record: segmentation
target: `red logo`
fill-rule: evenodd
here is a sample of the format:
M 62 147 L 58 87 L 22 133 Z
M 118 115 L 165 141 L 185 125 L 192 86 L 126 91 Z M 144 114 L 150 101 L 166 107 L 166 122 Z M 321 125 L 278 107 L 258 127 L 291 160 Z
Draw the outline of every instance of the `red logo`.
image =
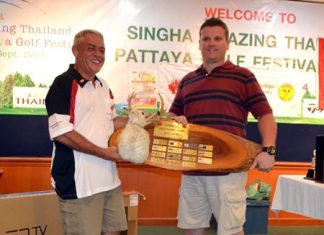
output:
M 180 80 L 176 79 L 174 79 L 170 82 L 172 83 L 169 83 L 168 87 L 172 94 L 175 94 L 180 83 Z

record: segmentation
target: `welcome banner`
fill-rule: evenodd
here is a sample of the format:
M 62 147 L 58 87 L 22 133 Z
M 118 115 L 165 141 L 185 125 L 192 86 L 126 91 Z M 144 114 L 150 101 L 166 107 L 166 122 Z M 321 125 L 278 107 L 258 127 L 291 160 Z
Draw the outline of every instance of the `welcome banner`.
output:
M 93 0 L 65 1 L 35 0 L 23 1 L 0 1 L 0 114 L 28 114 L 45 115 L 44 100 L 47 90 L 56 76 L 65 71 L 74 60 L 71 50 L 74 34 L 85 28 L 96 29 L 104 34 L 106 46 L 106 62 L 102 70 L 98 75 L 107 81 L 114 93 L 117 111 L 121 111 L 126 105 L 127 96 L 133 91 L 137 92 L 137 103 L 140 108 L 153 109 L 159 106 L 158 92 L 164 98 L 166 109 L 170 106 L 180 80 L 188 72 L 198 67 L 201 63 L 201 57 L 198 45 L 199 37 L 199 27 L 205 19 L 213 16 L 221 18 L 228 24 L 230 31 L 230 47 L 227 56 L 233 63 L 249 68 L 255 74 L 274 110 L 274 114 L 278 122 L 324 124 L 324 112 L 318 107 L 319 99 L 318 37 L 324 37 L 324 30 L 322 26 L 324 8 L 323 4 L 291 2 L 290 1 L 214 0 L 199 1 L 195 0 Z

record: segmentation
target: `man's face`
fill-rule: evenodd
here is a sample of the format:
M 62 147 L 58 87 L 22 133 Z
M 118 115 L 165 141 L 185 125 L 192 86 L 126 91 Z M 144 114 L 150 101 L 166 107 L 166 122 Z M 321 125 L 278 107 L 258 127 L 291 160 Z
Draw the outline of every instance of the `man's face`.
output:
M 103 39 L 99 36 L 94 34 L 86 34 L 81 40 L 79 44 L 75 45 L 72 49 L 74 55 L 76 59 L 75 68 L 83 75 L 85 79 L 92 79 L 96 73 L 100 71 L 105 61 L 105 50 L 104 43 Z
M 205 27 L 201 30 L 199 44 L 199 48 L 201 51 L 202 56 L 204 64 L 205 63 L 221 63 L 225 61 L 225 54 L 229 47 L 229 44 L 225 36 L 225 31 L 222 27 L 218 26 L 214 26 L 210 27 Z

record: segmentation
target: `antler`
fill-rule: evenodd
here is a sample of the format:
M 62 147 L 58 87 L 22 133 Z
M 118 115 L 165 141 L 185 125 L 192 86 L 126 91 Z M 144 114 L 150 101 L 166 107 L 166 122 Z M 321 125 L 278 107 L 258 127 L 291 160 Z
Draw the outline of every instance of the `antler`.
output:
M 148 115 L 145 116 L 145 125 L 147 125 L 159 119 L 159 118 L 167 113 L 165 107 L 163 98 L 159 92 L 158 94 L 160 101 L 160 105 L 159 109 L 156 113 Z M 134 109 L 132 112 L 132 101 L 135 99 L 136 95 L 135 91 L 134 91 L 128 96 L 127 100 L 128 104 L 128 112 L 130 112 L 134 113 Z
M 164 107 L 164 102 L 163 98 L 160 93 L 158 93 L 159 99 L 160 97 L 160 101 L 161 103 L 160 108 L 158 112 L 159 115 L 161 116 L 166 114 L 167 113 L 165 108 Z
M 136 96 L 136 94 L 134 90 L 128 97 L 127 99 L 128 105 L 128 109 L 130 110 L 131 109 L 131 105 L 132 101 Z
M 159 110 L 158 112 L 157 110 L 157 113 L 149 115 L 146 119 L 147 124 L 149 124 L 156 120 L 160 119 L 159 118 L 167 113 L 165 108 L 164 107 L 164 102 L 163 98 L 159 92 L 158 95 L 160 99 L 161 104 Z

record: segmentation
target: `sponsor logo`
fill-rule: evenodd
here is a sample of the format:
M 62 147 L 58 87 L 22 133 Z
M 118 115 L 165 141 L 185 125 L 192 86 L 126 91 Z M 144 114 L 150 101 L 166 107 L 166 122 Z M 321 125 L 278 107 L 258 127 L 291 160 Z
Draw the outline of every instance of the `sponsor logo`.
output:
M 13 87 L 13 106 L 14 108 L 18 107 L 29 108 L 45 108 L 45 98 L 48 91 L 48 88 L 27 87 Z

